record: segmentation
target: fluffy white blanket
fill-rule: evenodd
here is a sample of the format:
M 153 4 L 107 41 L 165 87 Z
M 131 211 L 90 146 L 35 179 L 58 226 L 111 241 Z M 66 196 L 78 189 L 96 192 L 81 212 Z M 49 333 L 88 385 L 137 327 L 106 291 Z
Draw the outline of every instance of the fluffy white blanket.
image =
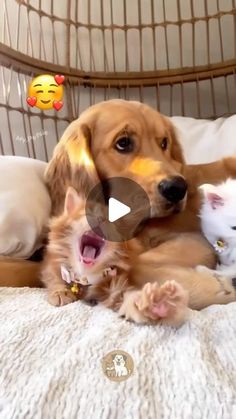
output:
M 225 306 L 213 306 L 200 312 L 190 311 L 189 321 L 178 330 L 167 327 L 138 326 L 118 318 L 116 314 L 109 310 L 99 306 L 91 308 L 80 301 L 61 308 L 54 308 L 47 303 L 45 290 L 13 289 L 1 288 L 0 293 L 0 322 L 1 326 L 0 341 L 1 349 L 0 366 L 0 419 L 23 419 L 82 419 L 86 418 L 101 419 L 162 418 L 185 419 L 226 419 L 236 417 L 236 406 L 235 402 L 236 386 L 235 350 L 236 346 L 236 302 Z M 101 364 L 103 356 L 115 349 L 125 350 L 132 356 L 134 363 L 134 372 L 125 382 L 112 382 L 104 375 Z

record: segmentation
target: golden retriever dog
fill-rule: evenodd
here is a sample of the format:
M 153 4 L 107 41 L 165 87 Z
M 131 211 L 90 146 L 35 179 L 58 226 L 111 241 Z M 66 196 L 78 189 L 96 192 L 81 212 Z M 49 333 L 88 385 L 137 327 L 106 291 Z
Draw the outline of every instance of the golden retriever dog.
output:
M 155 301 L 160 299 L 159 288 L 168 281 L 169 289 L 167 293 L 172 296 L 176 293 L 178 298 L 179 289 L 173 289 L 173 280 L 189 291 L 189 307 L 200 309 L 214 303 L 227 303 L 236 299 L 235 290 L 230 280 L 222 279 L 207 273 L 194 272 L 195 265 L 204 265 L 210 268 L 214 268 L 216 261 L 213 251 L 200 233 L 200 225 L 198 216 L 201 199 L 197 187 L 204 183 L 216 183 L 224 180 L 229 176 L 236 177 L 236 159 L 232 157 L 211 164 L 191 165 L 185 164 L 181 148 L 170 120 L 148 106 L 137 102 L 118 100 L 112 100 L 97 104 L 88 109 L 66 129 L 55 150 L 46 172 L 46 179 L 52 199 L 54 217 L 63 214 L 66 191 L 70 185 L 86 198 L 92 187 L 101 180 L 118 176 L 128 177 L 141 185 L 148 195 L 151 203 L 151 218 L 145 221 L 145 226 L 130 246 L 133 247 L 133 254 L 139 253 L 138 262 L 134 264 L 129 273 L 130 280 L 133 284 L 133 289 L 123 293 L 123 301 L 120 313 L 130 319 L 141 322 L 146 321 L 155 315 Z M 1 282 L 1 263 L 0 265 L 0 284 Z

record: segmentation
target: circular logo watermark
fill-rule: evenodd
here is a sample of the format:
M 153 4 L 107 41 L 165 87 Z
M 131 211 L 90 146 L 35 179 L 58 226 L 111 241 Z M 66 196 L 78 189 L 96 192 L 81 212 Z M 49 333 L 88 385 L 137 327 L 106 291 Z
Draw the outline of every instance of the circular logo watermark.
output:
M 102 362 L 102 368 L 104 373 L 110 380 L 118 382 L 123 381 L 128 379 L 133 372 L 134 368 L 133 358 L 127 352 L 120 350 L 114 350 L 103 357 Z

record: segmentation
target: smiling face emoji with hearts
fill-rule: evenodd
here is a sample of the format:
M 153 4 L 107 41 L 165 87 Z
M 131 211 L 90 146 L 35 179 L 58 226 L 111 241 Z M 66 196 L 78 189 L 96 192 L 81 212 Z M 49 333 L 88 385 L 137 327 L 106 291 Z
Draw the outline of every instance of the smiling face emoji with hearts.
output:
M 58 75 L 54 76 L 52 75 L 44 74 L 36 77 L 32 80 L 30 84 L 28 89 L 28 93 L 27 102 L 29 106 L 33 107 L 35 106 L 42 110 L 47 110 L 53 108 L 58 111 L 62 108 L 63 104 L 62 100 L 63 94 L 63 87 L 62 85 L 65 79 L 64 75 Z

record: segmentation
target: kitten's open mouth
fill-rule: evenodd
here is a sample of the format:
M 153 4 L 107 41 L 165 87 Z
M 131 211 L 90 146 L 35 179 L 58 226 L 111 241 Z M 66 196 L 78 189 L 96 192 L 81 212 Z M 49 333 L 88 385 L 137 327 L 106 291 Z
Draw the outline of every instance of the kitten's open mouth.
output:
M 105 240 L 98 236 L 94 233 L 91 231 L 83 234 L 81 238 L 79 248 L 82 262 L 87 265 L 90 265 L 94 264 L 99 255 L 100 255 L 105 244 Z

